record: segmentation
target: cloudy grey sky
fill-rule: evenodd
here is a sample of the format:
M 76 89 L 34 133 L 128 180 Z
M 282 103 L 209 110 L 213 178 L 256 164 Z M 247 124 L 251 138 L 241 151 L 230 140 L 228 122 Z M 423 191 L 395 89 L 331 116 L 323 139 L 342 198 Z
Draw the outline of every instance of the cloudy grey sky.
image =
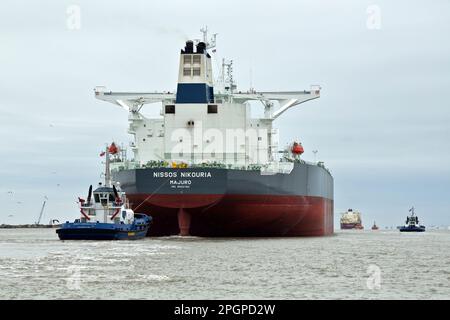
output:
M 422 1 L 390 0 L 214 1 L 124 1 L 120 4 L 109 1 L 43 1 L 3 0 L 0 5 L 0 200 L 2 204 L 0 223 L 26 223 L 36 221 L 44 196 L 49 198 L 45 219 L 71 220 L 77 217 L 76 196 L 86 194 L 89 184 L 98 182 L 101 168 L 99 152 L 107 141 L 129 142 L 126 111 L 93 98 L 93 87 L 105 84 L 109 89 L 134 91 L 174 90 L 176 86 L 179 50 L 187 38 L 198 38 L 200 26 L 208 25 L 211 31 L 219 33 L 217 55 L 234 59 L 236 80 L 240 89 L 249 89 L 251 68 L 253 86 L 258 90 L 307 90 L 310 84 L 321 84 L 322 98 L 293 109 L 276 121 L 284 143 L 299 136 L 306 150 L 304 158 L 313 160 L 312 150 L 319 149 L 318 156 L 331 170 L 335 179 L 335 221 L 337 225 L 340 212 L 352 207 L 363 212 L 366 227 L 375 221 L 382 226 L 394 226 L 402 223 L 409 207 L 413 204 L 426 225 L 450 225 L 450 40 L 450 2 L 446 0 Z M 76 4 L 81 10 L 80 29 L 70 30 L 67 9 Z M 375 4 L 381 11 L 380 30 L 375 27 L 366 10 Z

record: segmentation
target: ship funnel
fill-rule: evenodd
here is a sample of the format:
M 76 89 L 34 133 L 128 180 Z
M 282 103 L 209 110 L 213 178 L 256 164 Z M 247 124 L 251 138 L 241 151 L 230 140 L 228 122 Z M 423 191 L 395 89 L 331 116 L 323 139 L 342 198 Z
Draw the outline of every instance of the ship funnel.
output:
M 185 53 L 193 53 L 193 45 L 194 47 L 193 41 L 189 40 L 187 41 L 186 42 L 185 49 Z
M 197 53 L 202 54 L 205 52 L 206 48 L 206 44 L 203 42 L 199 42 L 196 47 L 197 49 Z
M 194 41 L 190 40 L 186 41 L 184 49 L 181 50 L 180 59 L 178 81 L 176 97 L 176 104 L 205 104 L 214 102 L 213 76 L 212 72 L 211 57 L 207 52 L 207 47 L 206 42 L 202 41 L 196 43 L 196 50 L 194 53 Z

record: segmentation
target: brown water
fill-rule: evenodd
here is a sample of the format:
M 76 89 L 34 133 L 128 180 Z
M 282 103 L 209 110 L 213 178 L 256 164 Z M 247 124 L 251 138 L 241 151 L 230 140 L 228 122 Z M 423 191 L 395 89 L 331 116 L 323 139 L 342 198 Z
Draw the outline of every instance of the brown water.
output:
M 82 241 L 59 241 L 53 229 L 23 229 L 9 230 L 1 229 L 0 234 L 0 299 L 244 299 L 450 299 L 450 231 L 433 231 L 405 234 L 394 231 L 351 231 L 339 232 L 330 237 L 310 238 L 221 239 L 168 237 L 164 238 L 149 238 L 137 241 L 96 242 Z

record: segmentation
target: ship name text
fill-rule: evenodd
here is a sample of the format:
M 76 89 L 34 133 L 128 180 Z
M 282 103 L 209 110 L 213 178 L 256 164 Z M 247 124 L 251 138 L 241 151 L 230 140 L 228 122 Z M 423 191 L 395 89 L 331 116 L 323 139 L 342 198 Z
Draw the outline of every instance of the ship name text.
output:
M 184 178 L 210 178 L 212 177 L 211 172 L 202 172 L 204 171 L 198 172 L 191 172 L 193 171 L 187 172 L 180 172 L 174 171 L 172 172 L 153 172 L 153 177 L 156 178 L 179 178 L 177 177 Z

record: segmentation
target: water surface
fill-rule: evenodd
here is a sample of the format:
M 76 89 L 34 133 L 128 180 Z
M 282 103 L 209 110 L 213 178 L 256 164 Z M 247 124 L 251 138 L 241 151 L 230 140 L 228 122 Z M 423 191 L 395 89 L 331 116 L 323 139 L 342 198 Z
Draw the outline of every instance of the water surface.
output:
M 59 241 L 54 229 L 0 229 L 0 299 L 246 299 L 450 299 L 450 231 L 431 231 L 405 234 L 397 231 L 353 231 L 337 232 L 334 236 L 306 238 L 242 238 L 220 239 L 187 237 L 149 238 L 137 241 L 115 241 L 107 242 L 85 241 Z

